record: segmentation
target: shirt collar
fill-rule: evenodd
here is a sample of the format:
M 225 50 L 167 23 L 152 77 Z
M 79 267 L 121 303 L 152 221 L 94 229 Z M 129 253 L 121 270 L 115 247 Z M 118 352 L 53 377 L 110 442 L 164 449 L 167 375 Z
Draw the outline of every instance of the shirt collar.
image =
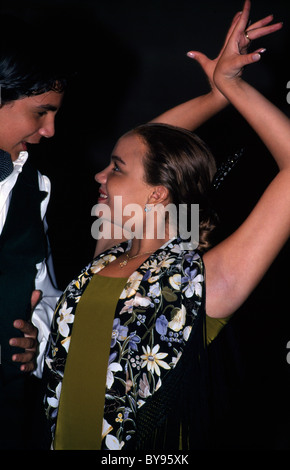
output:
M 18 158 L 14 161 L 12 162 L 14 167 L 13 171 L 12 172 L 7 178 L 0 182 L 0 186 L 2 187 L 7 182 L 11 180 L 11 178 L 15 178 L 15 176 L 22 172 L 23 167 L 26 162 L 28 158 L 28 152 L 26 151 L 21 151 L 18 156 Z
M 15 168 L 19 171 L 23 170 L 22 169 L 22 168 L 27 160 L 28 156 L 28 152 L 26 151 L 21 151 L 19 154 L 18 158 L 14 161 L 13 162 L 14 168 Z

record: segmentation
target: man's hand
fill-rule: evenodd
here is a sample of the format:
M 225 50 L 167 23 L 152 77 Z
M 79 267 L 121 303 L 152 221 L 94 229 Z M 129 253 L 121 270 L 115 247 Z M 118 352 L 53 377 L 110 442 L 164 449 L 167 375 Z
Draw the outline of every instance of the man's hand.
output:
M 20 370 L 24 372 L 32 372 L 35 367 L 35 361 L 37 350 L 38 344 L 37 337 L 38 331 L 36 327 L 30 322 L 19 319 L 14 321 L 13 326 L 18 329 L 22 332 L 24 336 L 10 339 L 9 344 L 12 346 L 22 348 L 25 350 L 24 353 L 19 353 L 12 356 L 13 361 L 22 363 Z M 41 291 L 36 290 L 32 292 L 31 301 L 31 310 L 33 311 L 37 304 L 41 298 Z

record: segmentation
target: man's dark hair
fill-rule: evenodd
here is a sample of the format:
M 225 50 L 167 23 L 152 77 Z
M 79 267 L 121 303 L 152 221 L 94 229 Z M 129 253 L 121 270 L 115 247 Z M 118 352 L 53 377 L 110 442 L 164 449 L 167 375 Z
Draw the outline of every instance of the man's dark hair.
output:
M 58 92 L 63 92 L 66 86 L 69 74 L 65 66 L 65 57 L 62 56 L 61 45 L 57 43 L 57 38 L 53 36 L 53 30 L 45 30 L 39 31 L 37 27 L 21 20 L 7 15 L 0 15 L 0 22 L 1 37 L 0 44 L 0 104 L 3 105 L 9 102 L 25 97 L 41 94 L 52 90 Z

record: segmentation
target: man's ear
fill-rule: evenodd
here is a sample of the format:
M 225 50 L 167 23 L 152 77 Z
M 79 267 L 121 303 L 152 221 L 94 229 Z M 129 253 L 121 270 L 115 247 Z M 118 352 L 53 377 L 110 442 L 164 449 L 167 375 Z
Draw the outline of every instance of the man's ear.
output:
M 164 204 L 169 202 L 169 190 L 165 187 L 160 185 L 155 187 L 154 188 L 149 198 L 148 203 L 151 204 L 155 204 L 153 205 L 160 203 Z

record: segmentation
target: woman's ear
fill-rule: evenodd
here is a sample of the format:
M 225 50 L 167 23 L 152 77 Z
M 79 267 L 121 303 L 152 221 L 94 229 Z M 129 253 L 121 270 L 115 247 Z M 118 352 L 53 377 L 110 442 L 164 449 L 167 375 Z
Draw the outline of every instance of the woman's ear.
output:
M 160 185 L 155 187 L 154 188 L 148 200 L 149 205 L 150 204 L 155 204 L 153 205 L 160 203 L 164 204 L 165 203 L 169 203 L 169 190 L 165 187 Z

